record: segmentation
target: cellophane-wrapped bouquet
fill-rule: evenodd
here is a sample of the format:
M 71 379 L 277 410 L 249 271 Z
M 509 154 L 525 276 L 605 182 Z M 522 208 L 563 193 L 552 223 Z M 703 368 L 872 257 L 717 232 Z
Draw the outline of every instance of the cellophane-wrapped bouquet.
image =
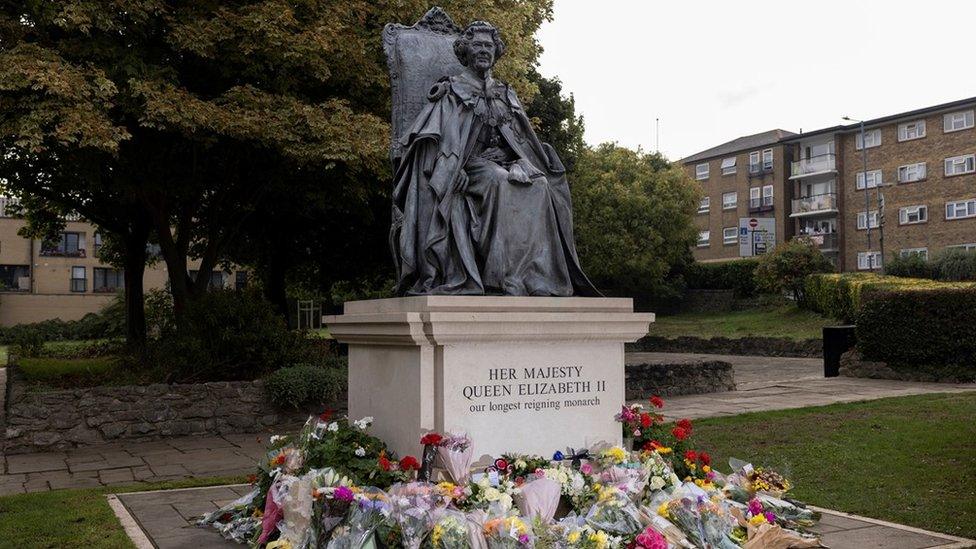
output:
M 430 536 L 430 545 L 435 549 L 465 549 L 470 547 L 468 535 L 467 518 L 464 513 L 458 511 L 448 510 L 441 510 L 436 516 L 434 524 Z
M 511 515 L 488 519 L 484 525 L 484 533 L 489 549 L 511 549 L 533 547 L 532 531 L 530 525 L 521 518 L 515 515 Z
M 586 516 L 586 523 L 595 529 L 614 534 L 627 535 L 636 532 L 640 526 L 639 515 L 636 507 L 627 494 L 614 486 L 598 486 L 597 491 L 597 499 L 590 509 Z

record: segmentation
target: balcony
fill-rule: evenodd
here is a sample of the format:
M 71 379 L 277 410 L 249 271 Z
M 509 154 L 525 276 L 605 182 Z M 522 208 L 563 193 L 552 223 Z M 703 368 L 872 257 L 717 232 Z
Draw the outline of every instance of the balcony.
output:
M 837 233 L 823 233 L 819 234 L 812 234 L 798 235 L 802 238 L 808 239 L 816 245 L 817 245 L 820 250 L 826 252 L 839 250 L 839 237 Z
M 792 212 L 790 217 L 798 217 L 829 214 L 835 214 L 838 212 L 837 205 L 837 198 L 835 193 L 824 193 L 826 194 L 815 195 L 792 200 Z
M 836 173 L 836 159 L 834 154 L 824 154 L 792 162 L 791 167 L 791 175 L 790 179 L 796 179 L 816 175 L 830 173 Z
M 748 170 L 748 176 L 751 180 L 751 178 L 762 177 L 773 173 L 773 166 L 772 162 L 765 162 L 767 163 L 750 164 Z
M 67 250 L 62 248 L 42 248 L 39 252 L 39 256 L 44 257 L 59 257 L 82 258 L 86 257 L 86 249 Z
M 751 213 L 757 213 L 771 211 L 773 210 L 773 197 L 771 196 L 760 198 L 750 198 L 748 211 Z

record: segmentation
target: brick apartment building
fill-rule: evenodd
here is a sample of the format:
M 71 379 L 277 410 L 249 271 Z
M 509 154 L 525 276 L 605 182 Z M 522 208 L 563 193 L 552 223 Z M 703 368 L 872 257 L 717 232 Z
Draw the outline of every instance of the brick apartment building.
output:
M 861 148 L 860 123 L 841 125 L 801 134 L 784 133 L 775 145 L 768 145 L 775 152 L 779 146 L 790 167 L 784 181 L 773 182 L 790 200 L 770 213 L 776 218 L 777 234 L 811 237 L 842 271 L 864 270 L 883 267 L 882 244 L 885 257 L 917 253 L 927 258 L 948 247 L 976 248 L 976 129 L 974 125 L 976 97 L 864 121 L 866 147 Z M 731 246 L 724 255 L 712 249 L 713 245 L 694 249 L 695 257 L 703 261 L 739 257 Z M 707 151 L 681 160 L 692 177 Z M 703 228 L 726 224 L 728 219 L 712 219 L 711 213 L 699 222 Z M 708 178 L 702 181 L 707 194 L 715 194 L 709 187 L 721 185 Z M 780 232 L 780 222 L 788 227 Z M 867 172 L 863 167 L 865 151 Z
M 92 225 L 82 220 L 69 220 L 58 241 L 48 242 L 25 238 L 16 233 L 26 224 L 24 220 L 9 216 L 7 208 L 12 199 L 0 196 L 0 327 L 57 318 L 68 320 L 79 319 L 89 313 L 97 312 L 111 301 L 124 284 L 122 272 L 97 260 L 97 251 L 103 240 Z M 146 269 L 144 283 L 147 290 L 164 287 L 168 278 L 164 263 L 158 262 Z M 210 285 L 238 287 L 246 283 L 246 276 L 242 270 L 235 273 L 215 272 Z

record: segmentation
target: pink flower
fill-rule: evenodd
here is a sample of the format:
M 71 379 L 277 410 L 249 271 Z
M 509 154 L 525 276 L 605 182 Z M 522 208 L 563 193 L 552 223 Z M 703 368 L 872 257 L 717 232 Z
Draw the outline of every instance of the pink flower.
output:
M 748 502 L 748 511 L 751 515 L 755 516 L 760 514 L 764 511 L 761 503 L 758 499 L 754 498 Z
M 527 534 L 521 534 L 518 539 L 520 544 L 527 545 L 529 541 L 529 538 Z
M 770 524 L 774 524 L 776 519 L 775 513 L 768 511 L 763 514 L 764 515 L 766 519 Z
M 649 527 L 648 527 L 638 535 L 635 540 L 637 548 L 638 547 L 649 549 L 668 549 L 668 544 L 665 538 L 658 532 Z
M 341 501 L 350 502 L 354 500 L 354 495 L 351 489 L 347 487 L 343 486 L 338 486 L 335 490 L 333 494 L 334 499 Z
M 591 464 L 587 463 L 585 463 L 581 465 L 580 470 L 582 474 L 588 475 L 592 474 L 593 469 Z

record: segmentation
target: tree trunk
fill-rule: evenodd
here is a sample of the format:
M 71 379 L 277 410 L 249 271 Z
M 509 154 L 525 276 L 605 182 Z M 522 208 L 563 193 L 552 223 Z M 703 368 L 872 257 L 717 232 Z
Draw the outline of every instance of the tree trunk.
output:
M 286 281 L 287 267 L 284 256 L 285 254 L 272 250 L 268 266 L 267 281 L 265 289 L 265 295 L 269 301 L 286 321 L 289 328 L 295 328 L 295 323 L 288 311 L 286 288 Z
M 146 339 L 146 324 L 144 304 L 144 277 L 147 255 L 146 249 L 149 230 L 147 226 L 143 231 L 141 227 L 126 237 L 124 241 L 125 256 L 124 263 L 125 308 L 126 312 L 126 342 L 130 348 L 140 353 L 145 349 Z

